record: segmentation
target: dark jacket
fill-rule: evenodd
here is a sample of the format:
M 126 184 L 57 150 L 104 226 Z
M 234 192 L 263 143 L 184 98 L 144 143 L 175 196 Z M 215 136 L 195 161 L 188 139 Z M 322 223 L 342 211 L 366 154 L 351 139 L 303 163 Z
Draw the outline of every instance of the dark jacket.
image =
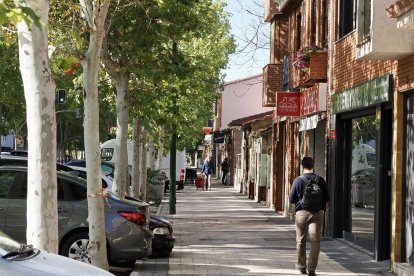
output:
M 209 160 L 211 161 L 206 161 L 203 165 L 202 169 L 202 173 L 207 174 L 205 175 L 213 174 L 215 171 L 214 165 L 213 161 Z
M 295 212 L 296 211 L 302 210 L 302 205 L 301 207 L 300 199 L 302 199 L 306 185 L 305 181 L 299 177 L 297 177 L 293 182 L 293 183 L 289 196 L 289 200 L 290 204 L 296 204 Z M 323 192 L 323 200 L 325 203 L 322 209 L 325 210 L 326 208 L 326 203 L 330 200 L 326 182 L 325 182 L 324 178 L 319 176 L 319 183 L 318 181 L 318 183 L 321 188 Z M 318 176 L 319 175 L 317 175 L 313 173 L 307 173 L 303 175 L 309 180 L 313 179 L 314 181 Z
M 221 164 L 221 168 L 223 172 L 228 172 L 229 170 L 229 164 L 227 160 L 223 161 Z

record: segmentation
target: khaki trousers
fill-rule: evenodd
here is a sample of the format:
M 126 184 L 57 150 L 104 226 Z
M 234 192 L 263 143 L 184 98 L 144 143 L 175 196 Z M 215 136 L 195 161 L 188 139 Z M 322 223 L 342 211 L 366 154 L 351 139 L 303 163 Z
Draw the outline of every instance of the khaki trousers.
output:
M 296 232 L 297 256 L 297 268 L 302 269 L 306 269 L 306 244 L 307 236 L 309 233 L 310 247 L 309 258 L 307 267 L 308 271 L 315 271 L 317 266 L 320 250 L 320 243 L 324 218 L 324 211 L 322 210 L 313 213 L 305 210 L 301 210 L 296 212 L 295 216 Z

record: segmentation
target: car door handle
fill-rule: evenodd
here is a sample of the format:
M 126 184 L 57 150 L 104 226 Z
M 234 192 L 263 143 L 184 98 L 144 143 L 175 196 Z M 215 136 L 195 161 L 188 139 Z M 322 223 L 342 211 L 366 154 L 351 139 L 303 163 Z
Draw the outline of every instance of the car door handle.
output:
M 61 213 L 68 212 L 62 208 L 58 208 L 58 212 Z

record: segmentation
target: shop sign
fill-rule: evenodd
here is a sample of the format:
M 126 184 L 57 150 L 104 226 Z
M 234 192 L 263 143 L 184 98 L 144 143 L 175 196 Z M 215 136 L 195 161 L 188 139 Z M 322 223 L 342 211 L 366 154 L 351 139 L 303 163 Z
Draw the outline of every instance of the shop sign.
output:
M 276 110 L 277 116 L 300 116 L 300 93 L 298 92 L 277 92 L 276 95 Z
M 327 84 L 325 83 L 319 83 L 307 89 L 302 89 L 300 100 L 301 111 L 300 114 L 302 116 L 324 111 L 326 111 L 326 104 Z
M 364 108 L 375 105 L 385 102 L 389 101 L 391 97 L 391 93 L 390 89 L 392 88 L 393 74 L 387 74 L 387 75 L 380 77 L 348 89 L 336 93 L 331 96 L 331 111 L 333 114 L 357 109 Z

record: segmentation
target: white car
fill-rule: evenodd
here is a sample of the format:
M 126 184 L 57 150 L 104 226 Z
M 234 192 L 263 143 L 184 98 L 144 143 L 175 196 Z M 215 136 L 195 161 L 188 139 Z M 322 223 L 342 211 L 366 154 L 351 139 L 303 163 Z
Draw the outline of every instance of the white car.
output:
M 0 232 L 0 267 L 1 275 L 25 276 L 28 275 L 34 276 L 43 275 L 57 275 L 61 276 L 78 275 L 114 275 L 106 271 L 89 264 L 51 253 L 34 248 L 30 245 L 20 244 L 6 236 L 4 233 Z

